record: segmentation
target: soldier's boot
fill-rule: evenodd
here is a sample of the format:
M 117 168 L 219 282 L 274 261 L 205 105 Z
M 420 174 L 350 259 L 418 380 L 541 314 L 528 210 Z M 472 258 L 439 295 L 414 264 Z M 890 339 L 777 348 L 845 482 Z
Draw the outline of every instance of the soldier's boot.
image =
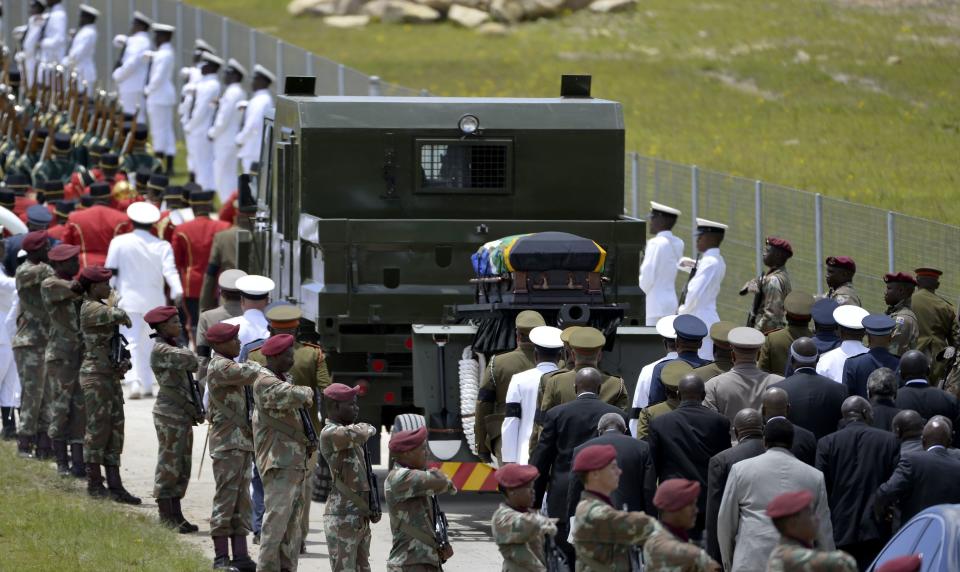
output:
M 70 445 L 71 460 L 72 474 L 75 478 L 82 479 L 86 478 L 85 464 L 83 458 L 83 443 L 74 443 Z
M 66 442 L 58 439 L 59 440 L 53 440 L 53 449 L 57 466 L 58 475 L 62 477 L 69 477 L 71 474 L 69 463 L 69 456 Z
M 52 458 L 53 456 L 52 442 L 49 437 L 45 432 L 42 432 L 37 435 L 37 445 L 35 457 L 39 460 L 46 460 Z
M 178 531 L 182 534 L 197 532 L 199 527 L 189 522 L 182 513 L 181 502 L 181 498 L 174 498 L 172 501 L 173 511 L 179 527 Z
M 18 441 L 17 448 L 17 453 L 20 458 L 32 458 L 34 455 L 33 450 L 35 435 L 18 435 L 17 440 Z
M 179 524 L 176 519 L 172 506 L 172 499 L 168 498 L 158 498 L 157 501 L 160 523 L 171 528 L 177 528 Z
M 166 170 L 165 174 L 169 177 L 175 176 L 174 167 L 174 161 L 175 157 L 171 155 L 167 155 L 165 159 L 166 161 Z
M 239 572 L 230 562 L 228 550 L 228 538 L 224 536 L 215 536 L 213 540 L 215 552 L 215 556 L 212 568 L 216 570 L 226 570 L 235 572 Z
M 133 496 L 123 487 L 120 475 L 120 467 L 116 465 L 105 465 L 107 485 L 110 497 L 117 502 L 125 504 L 140 505 L 143 501 L 138 497 Z
M 4 440 L 14 440 L 16 437 L 16 426 L 14 418 L 13 407 L 2 407 L 0 410 L 0 416 L 2 416 L 2 431 L 0 431 L 0 437 Z
M 85 463 L 87 482 L 87 491 L 89 496 L 97 498 L 104 498 L 108 496 L 108 491 L 104 485 L 104 480 L 101 471 L 101 466 L 97 463 Z
M 234 535 L 230 537 L 233 558 L 229 563 L 240 572 L 256 572 L 256 564 L 249 556 L 246 539 L 246 535 Z

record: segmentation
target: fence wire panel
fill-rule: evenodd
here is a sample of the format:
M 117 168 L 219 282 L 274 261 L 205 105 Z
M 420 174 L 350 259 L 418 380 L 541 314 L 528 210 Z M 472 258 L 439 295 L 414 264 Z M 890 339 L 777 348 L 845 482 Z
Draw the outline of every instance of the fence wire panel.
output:
M 316 89 L 318 95 L 332 96 L 339 95 L 339 65 L 325 58 L 311 54 L 313 61 L 313 73 L 316 78 L 317 85 Z
M 300 48 L 287 43 L 283 43 L 281 58 L 283 70 L 283 76 L 305 76 L 310 75 L 308 72 L 308 55 L 306 51 Z M 278 75 L 278 79 L 282 76 Z
M 957 247 L 960 243 L 960 228 L 897 213 L 894 218 L 894 260 L 896 271 L 912 271 L 919 267 L 933 267 L 945 272 L 941 279 L 941 286 L 938 293 L 954 304 L 960 303 L 960 251 Z
M 761 237 L 776 236 L 789 240 L 794 249 L 794 256 L 789 259 L 787 266 L 793 289 L 816 295 L 818 291 L 818 268 L 822 261 L 818 260 L 816 247 L 815 198 L 814 194 L 786 187 L 762 182 L 761 186 L 762 212 Z
M 249 91 L 250 76 L 253 66 L 256 62 L 252 62 L 251 45 L 251 35 L 248 27 L 238 22 L 231 20 L 227 20 L 227 30 L 228 42 L 230 50 L 225 59 L 234 58 L 245 67 L 248 73 L 247 77 L 244 81 L 244 88 Z
M 278 78 L 278 84 L 283 82 L 280 70 L 277 69 L 278 40 L 274 37 L 263 33 L 257 32 L 254 36 L 255 38 L 254 43 L 255 63 L 262 65 L 273 72 Z M 276 84 L 272 89 L 276 93 Z M 252 66 L 250 70 L 252 74 Z
M 369 76 L 351 68 L 345 67 L 343 73 L 343 80 L 344 90 L 343 95 L 356 96 L 361 96 L 370 95 L 370 80 Z
M 887 253 L 886 218 L 888 213 L 884 210 L 834 199 L 823 198 L 823 220 L 824 256 L 850 256 L 856 263 L 857 269 L 854 284 L 865 308 L 874 313 L 883 313 L 887 307 L 883 298 L 885 287 L 882 276 L 887 272 L 888 264 Z

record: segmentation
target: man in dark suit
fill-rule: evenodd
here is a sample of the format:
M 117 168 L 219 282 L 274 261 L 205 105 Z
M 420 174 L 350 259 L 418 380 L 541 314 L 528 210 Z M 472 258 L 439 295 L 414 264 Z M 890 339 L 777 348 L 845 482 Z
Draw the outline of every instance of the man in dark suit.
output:
M 535 507 L 540 508 L 543 503 L 543 497 L 548 488 L 547 510 L 549 517 L 558 518 L 557 545 L 567 554 L 572 564 L 575 555 L 573 548 L 567 541 L 569 526 L 567 515 L 567 497 L 574 449 L 595 436 L 599 420 L 605 413 L 619 413 L 627 422 L 623 411 L 598 399 L 598 392 L 606 376 L 593 367 L 586 367 L 577 371 L 575 378 L 576 399 L 550 409 L 544 415 L 543 427 L 538 443 L 531 456 L 530 463 L 538 468 L 540 474 L 535 483 Z
M 717 523 L 719 510 L 730 469 L 737 462 L 760 455 L 765 451 L 763 444 L 763 427 L 760 413 L 754 409 L 747 408 L 738 412 L 734 419 L 734 430 L 738 440 L 738 444 L 713 456 L 710 460 L 708 468 L 708 480 L 706 508 L 707 553 L 718 562 L 722 560 L 717 534 Z
M 921 352 L 917 350 L 912 350 L 905 353 L 900 363 L 901 379 L 905 380 L 904 385 L 897 391 L 896 406 L 901 409 L 913 409 L 926 419 L 930 419 L 936 415 L 942 415 L 953 421 L 956 427 L 960 408 L 956 397 L 943 390 L 929 385 L 927 381 L 930 367 L 928 358 Z
M 778 417 L 789 418 L 791 408 L 787 392 L 780 388 L 770 387 L 762 395 L 761 415 L 765 426 L 769 420 Z M 814 466 L 816 454 L 817 440 L 812 432 L 798 425 L 794 425 L 794 437 L 791 451 L 797 459 L 809 465 Z
M 900 455 L 901 457 L 909 453 L 916 453 L 924 451 L 922 444 L 922 434 L 926 421 L 916 411 L 910 410 L 901 410 L 893 419 L 891 424 L 893 433 L 900 443 Z
M 871 495 L 894 472 L 899 456 L 899 443 L 893 433 L 872 427 L 872 406 L 861 396 L 850 396 L 842 404 L 843 428 L 818 441 L 816 467 L 823 473 L 829 501 L 834 538 L 838 548 L 850 554 L 857 560 L 860 570 L 865 570 L 884 546 L 890 535 L 888 523 L 878 524 L 873 518 Z
M 626 426 L 620 413 L 606 413 L 599 420 L 597 430 L 598 436 L 577 447 L 574 451 L 573 459 L 583 448 L 594 445 L 613 445 L 617 451 L 617 465 L 623 471 L 618 487 L 611 496 L 611 501 L 615 509 L 621 510 L 645 512 L 654 517 L 658 514 L 653 502 L 657 486 L 657 477 L 649 447 L 645 441 L 636 439 L 626 433 Z M 573 517 L 584 485 L 580 479 L 571 478 L 568 495 L 568 516 Z
M 696 527 L 691 531 L 691 538 L 699 540 L 705 527 L 705 516 L 707 472 L 710 459 L 718 453 L 730 448 L 730 422 L 725 416 L 707 408 L 702 404 L 706 394 L 703 381 L 694 374 L 689 374 L 680 380 L 679 391 L 681 402 L 677 409 L 654 419 L 651 423 L 648 437 L 659 481 L 671 478 L 682 478 L 699 481 L 702 488 L 698 502 L 698 514 Z
M 927 422 L 923 432 L 922 443 L 925 450 L 917 453 L 909 453 L 901 457 L 893 475 L 877 489 L 875 507 L 877 518 L 886 518 L 893 504 L 898 503 L 901 511 L 901 522 L 906 523 L 914 516 L 923 510 L 934 505 L 960 503 L 960 479 L 956 478 L 960 471 L 960 460 L 950 456 L 947 449 L 952 442 L 952 429 L 948 423 L 938 418 Z
M 847 395 L 844 386 L 824 376 L 817 374 L 815 367 L 820 354 L 815 341 L 807 336 L 795 340 L 791 347 L 791 363 L 795 373 L 770 387 L 784 389 L 789 396 L 789 419 L 796 427 L 800 427 L 812 432 L 817 440 L 835 431 L 841 418 L 840 407 Z
M 873 426 L 887 431 L 891 431 L 893 419 L 901 410 L 895 406 L 895 400 L 898 388 L 898 382 L 894 370 L 883 367 L 872 371 L 867 380 L 867 396 L 871 403 L 873 410 Z
M 871 314 L 863 319 L 863 324 L 868 340 L 867 346 L 869 350 L 865 353 L 848 358 L 844 364 L 843 369 L 842 380 L 849 394 L 867 398 L 867 383 L 869 375 L 878 368 L 885 367 L 895 371 L 899 365 L 899 358 L 889 351 L 893 333 L 896 323 L 892 318 L 884 314 Z

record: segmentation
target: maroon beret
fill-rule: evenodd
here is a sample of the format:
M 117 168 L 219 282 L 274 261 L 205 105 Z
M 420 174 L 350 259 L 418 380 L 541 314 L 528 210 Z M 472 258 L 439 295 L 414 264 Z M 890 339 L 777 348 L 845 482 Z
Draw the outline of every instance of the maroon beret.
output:
M 654 505 L 662 511 L 670 512 L 677 511 L 697 501 L 701 490 L 701 486 L 699 482 L 680 478 L 674 478 L 663 481 L 657 489 L 653 501 Z
M 782 238 L 770 236 L 766 238 L 766 243 L 771 246 L 777 247 L 783 250 L 791 257 L 793 256 L 793 251 L 791 243 L 787 240 Z
M 501 487 L 508 489 L 521 487 L 535 480 L 539 475 L 539 471 L 536 466 L 511 463 L 499 468 L 493 475 Z
M 48 254 L 48 260 L 55 262 L 65 261 L 77 256 L 81 252 L 81 248 L 79 246 L 60 243 L 51 249 Z
M 81 271 L 80 276 L 89 282 L 96 283 L 109 281 L 112 276 L 112 270 L 100 266 L 88 266 Z
M 415 449 L 424 443 L 427 437 L 427 430 L 425 426 L 421 426 L 419 429 L 395 432 L 391 436 L 388 446 L 391 452 L 400 453 L 407 452 Z
M 917 285 L 916 279 L 911 274 L 904 272 L 898 272 L 894 273 L 888 273 L 884 275 L 884 282 L 889 284 L 890 283 L 905 283 L 913 285 Z
M 22 249 L 28 252 L 32 252 L 41 248 L 47 244 L 47 232 L 44 230 L 40 230 L 36 231 L 33 231 L 27 234 L 24 238 L 21 245 Z
M 152 309 L 145 314 L 143 318 L 146 323 L 152 326 L 156 326 L 165 322 L 175 316 L 178 316 L 178 310 L 172 306 L 159 306 Z
M 831 256 L 826 259 L 826 265 L 835 267 L 844 268 L 854 272 L 856 271 L 856 265 L 853 259 L 849 257 L 843 256 L 837 257 Z
M 616 449 L 611 445 L 594 445 L 583 448 L 574 458 L 573 472 L 586 472 L 604 468 L 616 459 Z
M 359 386 L 355 387 L 351 387 L 340 383 L 333 383 L 323 390 L 323 395 L 335 401 L 349 401 L 360 392 Z
M 921 556 L 917 555 L 906 555 L 895 558 L 886 562 L 877 568 L 877 572 L 919 572 L 922 562 Z
M 240 329 L 239 324 L 235 325 L 221 322 L 216 324 L 215 324 L 206 330 L 205 337 L 208 342 L 217 343 L 224 343 L 236 338 Z
M 768 517 L 773 519 L 795 515 L 810 506 L 813 499 L 813 494 L 806 490 L 801 490 L 782 494 L 774 498 L 767 506 L 766 512 Z
M 261 348 L 261 353 L 265 356 L 276 356 L 281 354 L 293 346 L 295 341 L 294 335 L 286 334 L 277 334 L 268 338 Z

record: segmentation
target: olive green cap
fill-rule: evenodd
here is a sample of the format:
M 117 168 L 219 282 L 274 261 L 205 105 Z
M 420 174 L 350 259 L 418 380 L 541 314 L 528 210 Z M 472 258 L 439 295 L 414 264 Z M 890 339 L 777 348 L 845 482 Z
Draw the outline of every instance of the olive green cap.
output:
M 729 343 L 728 335 L 731 330 L 738 326 L 735 323 L 726 321 L 720 321 L 715 323 L 710 327 L 709 334 L 710 338 L 714 341 L 724 343 Z
M 809 293 L 801 291 L 791 291 L 786 297 L 784 303 L 785 311 L 790 314 L 798 316 L 810 316 L 812 312 L 812 307 L 814 303 L 814 297 Z
M 570 326 L 562 330 L 560 337 L 561 341 L 565 344 L 570 344 L 570 336 L 577 330 L 582 326 Z
M 580 327 L 570 335 L 569 342 L 574 349 L 587 350 L 594 350 L 602 348 L 606 342 L 604 335 L 597 329 L 590 327 Z
M 693 371 L 693 367 L 685 361 L 679 359 L 670 362 L 665 365 L 661 371 L 660 377 L 661 381 L 665 387 L 676 390 L 679 386 L 680 380 L 687 374 Z
M 519 313 L 516 317 L 515 322 L 516 330 L 528 332 L 534 328 L 537 327 L 546 325 L 544 319 L 537 311 L 526 310 Z
M 302 317 L 302 312 L 298 306 L 287 304 L 279 305 L 267 310 L 265 317 L 272 322 L 284 322 L 298 320 Z

